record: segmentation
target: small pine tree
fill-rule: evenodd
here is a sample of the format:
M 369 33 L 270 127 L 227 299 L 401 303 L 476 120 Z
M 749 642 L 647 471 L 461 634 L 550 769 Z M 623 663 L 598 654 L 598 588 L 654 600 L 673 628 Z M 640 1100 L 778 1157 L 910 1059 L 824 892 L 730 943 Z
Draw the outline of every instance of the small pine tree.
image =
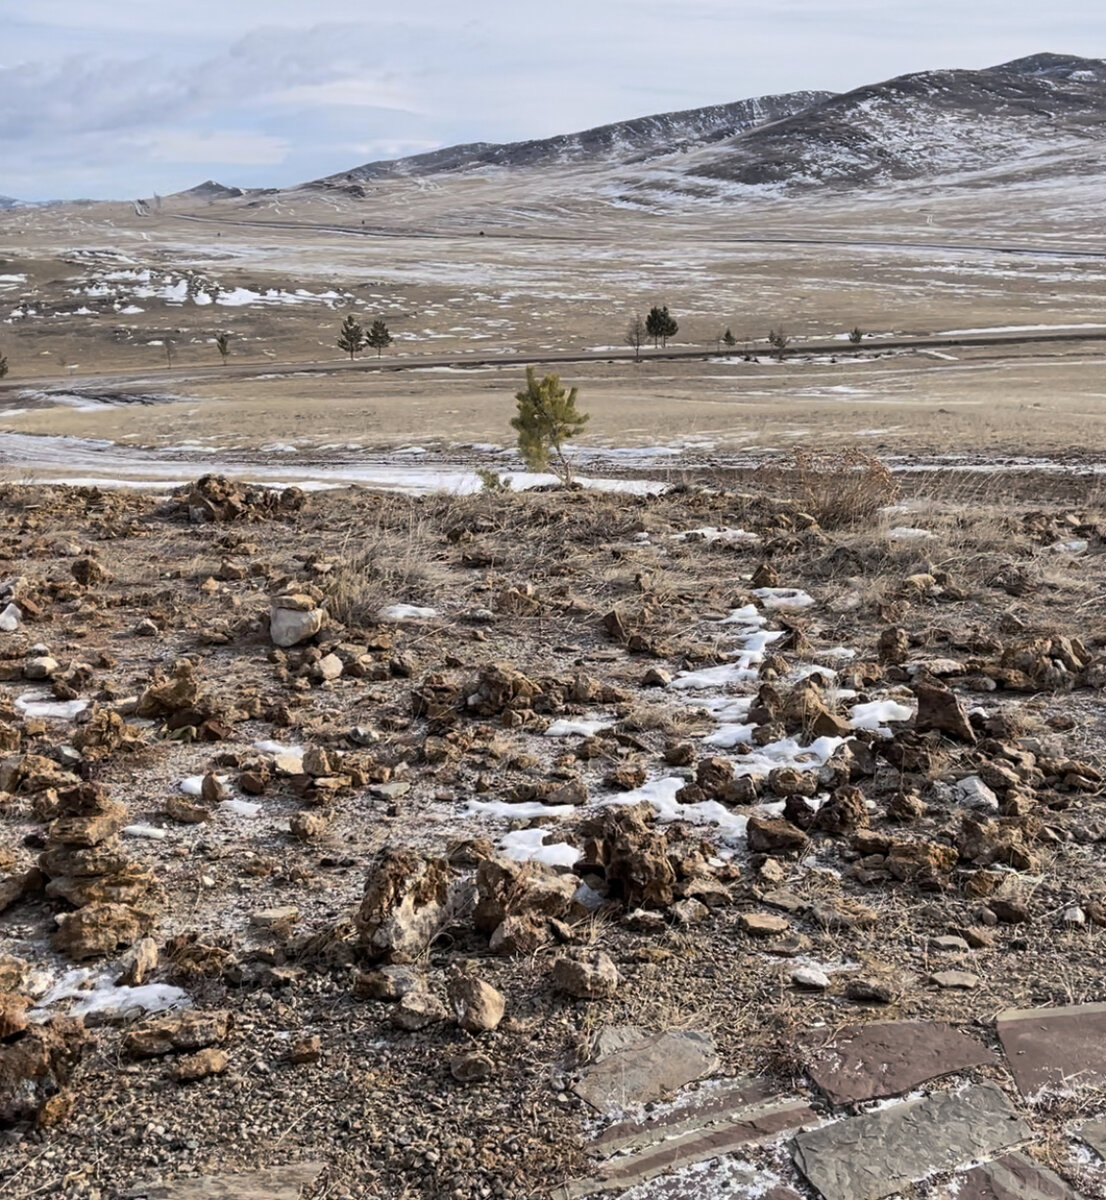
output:
M 0 379 L 5 378 L 7 375 L 9 370 L 8 361 L 6 355 L 0 354 Z
M 518 414 L 510 423 L 518 435 L 518 448 L 527 467 L 534 471 L 541 471 L 551 467 L 566 486 L 572 483 L 571 465 L 564 453 L 564 443 L 577 435 L 590 419 L 590 414 L 580 412 L 576 407 L 577 389 L 566 392 L 557 374 L 550 374 L 539 383 L 533 367 L 528 367 L 526 388 L 516 394 Z
M 646 321 L 647 334 L 652 337 L 656 348 L 659 340 L 661 345 L 666 346 L 668 338 L 675 336 L 679 327 L 676 321 L 671 315 L 667 306 L 660 307 L 654 306 L 650 311 Z
M 648 335 L 645 320 L 639 315 L 635 315 L 628 327 L 626 336 L 627 344 L 635 351 L 635 360 L 640 359 L 640 350 Z
M 857 325 L 848 335 L 850 343 L 854 345 L 858 345 L 861 344 L 864 334 L 862 330 Z
M 367 343 L 364 330 L 352 313 L 347 315 L 341 327 L 337 342 L 337 347 L 348 353 L 351 361 L 364 349 Z
M 736 344 L 737 340 L 729 327 L 727 327 L 723 335 L 722 340 L 725 346 L 732 349 Z
M 229 342 L 230 342 L 229 334 L 224 332 L 218 334 L 214 341 L 221 358 L 224 366 L 226 366 L 229 358 L 230 350 Z
M 366 345 L 376 349 L 379 357 L 384 349 L 392 343 L 394 339 L 388 330 L 386 323 L 380 319 L 376 319 L 372 324 L 366 338 Z

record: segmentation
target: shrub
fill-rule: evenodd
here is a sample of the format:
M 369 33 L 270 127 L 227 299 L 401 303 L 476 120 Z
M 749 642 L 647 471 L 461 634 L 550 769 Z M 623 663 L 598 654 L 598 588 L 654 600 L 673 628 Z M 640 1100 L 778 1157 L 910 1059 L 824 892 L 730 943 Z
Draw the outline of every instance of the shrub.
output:
M 761 482 L 783 495 L 801 510 L 813 516 L 822 527 L 829 529 L 850 526 L 874 517 L 880 509 L 894 502 L 898 493 L 898 487 L 888 467 L 879 459 L 860 450 L 850 448 L 842 451 L 816 450 L 795 450 L 791 464 L 764 467 L 758 472 Z

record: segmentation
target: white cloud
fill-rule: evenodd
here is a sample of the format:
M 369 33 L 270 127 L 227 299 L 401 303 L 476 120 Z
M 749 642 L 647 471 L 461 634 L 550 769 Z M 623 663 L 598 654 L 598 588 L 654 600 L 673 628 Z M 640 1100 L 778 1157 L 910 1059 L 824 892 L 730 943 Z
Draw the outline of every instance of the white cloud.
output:
M 410 90 L 400 86 L 395 80 L 352 77 L 313 84 L 304 84 L 275 93 L 268 99 L 277 104 L 308 106 L 397 109 L 411 112 L 417 111 L 416 102 Z

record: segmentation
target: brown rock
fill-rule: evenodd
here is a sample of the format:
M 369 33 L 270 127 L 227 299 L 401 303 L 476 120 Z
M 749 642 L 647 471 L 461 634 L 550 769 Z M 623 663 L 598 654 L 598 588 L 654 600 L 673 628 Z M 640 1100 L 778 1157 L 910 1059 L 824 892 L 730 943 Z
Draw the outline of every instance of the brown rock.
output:
M 0 1124 L 36 1118 L 51 1099 L 67 1084 L 78 1061 L 87 1036 L 80 1019 L 56 1018 L 43 1025 L 31 1025 L 12 1040 L 0 1042 Z
M 837 789 L 832 796 L 818 811 L 813 820 L 813 829 L 829 833 L 843 833 L 866 826 L 869 820 L 865 797 L 859 788 L 850 785 Z
M 317 1034 L 296 1039 L 289 1053 L 289 1059 L 293 1064 L 300 1065 L 314 1064 L 321 1060 L 321 1039 Z
M 613 961 L 603 951 L 587 950 L 577 950 L 556 959 L 553 966 L 552 978 L 555 989 L 580 999 L 604 999 L 612 997 L 617 990 L 621 979 Z
M 784 918 L 774 914 L 764 913 L 743 913 L 738 918 L 738 923 L 743 932 L 752 937 L 759 938 L 778 937 L 788 932 L 790 928 L 789 922 Z
M 750 817 L 747 826 L 747 841 L 750 852 L 780 855 L 805 851 L 809 844 L 809 839 L 803 831 L 787 820 L 754 817 Z
M 446 1008 L 438 997 L 430 993 L 422 991 L 413 991 L 405 994 L 390 1012 L 391 1023 L 396 1027 L 408 1031 L 416 1031 L 445 1020 L 447 1016 Z
M 53 947 L 77 961 L 110 955 L 130 946 L 151 927 L 152 919 L 150 914 L 120 903 L 93 903 L 74 912 L 65 914 L 58 918 L 59 927 L 52 939 Z
M 228 1057 L 224 1051 L 211 1047 L 179 1059 L 172 1070 L 172 1077 L 179 1082 L 192 1082 L 224 1073 L 228 1065 Z
M 399 955 L 416 956 L 423 952 L 453 916 L 457 895 L 453 873 L 444 859 L 426 857 L 412 850 L 400 849 L 384 849 L 378 856 L 370 871 L 357 919 L 357 928 L 362 948 L 373 958 L 386 958 Z
M 494 1030 L 502 1019 L 505 1009 L 505 1000 L 501 993 L 489 984 L 470 973 L 458 970 L 451 975 L 447 987 L 448 1000 L 458 1024 L 468 1033 L 479 1033 Z
M 482 1081 L 490 1077 L 494 1073 L 495 1065 L 491 1058 L 484 1054 L 477 1052 L 466 1052 L 454 1056 L 450 1061 L 450 1073 L 457 1082 L 464 1083 L 472 1083 Z
M 22 1032 L 27 1028 L 28 1022 L 25 1014 L 31 1006 L 31 999 L 27 996 L 9 992 L 0 994 L 0 1042 L 5 1041 Z
M 915 733 L 922 733 L 932 730 L 943 732 L 960 741 L 974 743 L 976 738 L 966 711 L 957 696 L 949 689 L 934 684 L 920 683 L 915 685 L 914 691 L 918 701 L 918 711 L 914 725 Z
M 177 1052 L 192 1052 L 207 1048 L 226 1039 L 230 1026 L 229 1014 L 224 1011 L 203 1012 L 195 1010 L 188 1010 L 182 1013 L 158 1018 L 137 1025 L 126 1034 L 123 1044 L 126 1052 L 135 1057 L 155 1057 Z
M 558 873 L 543 863 L 531 861 L 521 863 L 500 856 L 480 863 L 476 874 L 477 901 L 474 913 L 474 924 L 479 931 L 490 935 L 509 917 L 564 917 L 568 912 L 577 888 L 576 878 Z

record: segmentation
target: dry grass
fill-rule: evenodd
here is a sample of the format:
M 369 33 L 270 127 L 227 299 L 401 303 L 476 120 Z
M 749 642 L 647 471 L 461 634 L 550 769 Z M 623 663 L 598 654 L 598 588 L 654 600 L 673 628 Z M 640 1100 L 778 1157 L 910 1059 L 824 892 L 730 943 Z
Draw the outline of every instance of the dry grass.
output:
M 789 464 L 767 466 L 756 472 L 763 487 L 775 493 L 781 493 L 801 510 L 810 514 L 825 530 L 852 527 L 874 518 L 882 507 L 892 504 L 898 496 L 898 487 L 888 467 L 879 458 L 854 448 L 840 451 L 798 449 Z

